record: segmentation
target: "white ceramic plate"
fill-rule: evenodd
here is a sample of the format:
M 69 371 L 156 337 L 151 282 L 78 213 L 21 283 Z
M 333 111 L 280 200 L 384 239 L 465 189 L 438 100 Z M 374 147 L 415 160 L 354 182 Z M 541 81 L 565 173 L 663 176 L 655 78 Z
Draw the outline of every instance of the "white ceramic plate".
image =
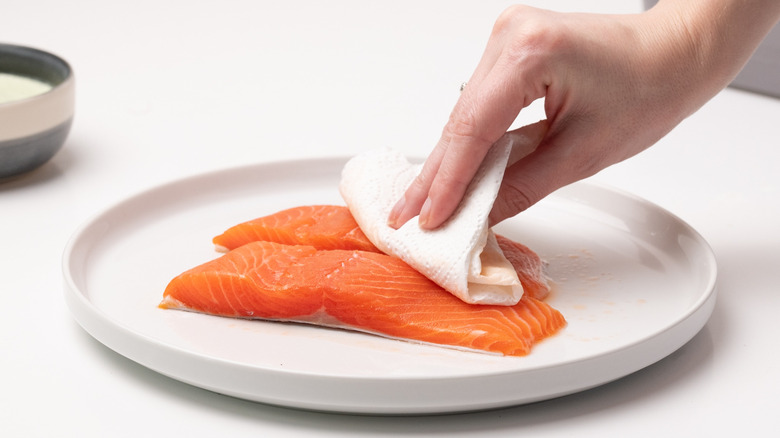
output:
M 558 285 L 548 301 L 565 315 L 569 325 L 558 335 L 539 344 L 529 356 L 518 358 L 467 352 L 390 340 L 364 334 L 302 325 L 230 319 L 156 308 L 168 281 L 183 271 L 217 256 L 210 239 L 234 224 L 293 206 L 320 203 L 343 204 L 336 188 L 344 158 L 263 164 L 205 174 L 158 187 L 121 202 L 83 225 L 68 243 L 63 260 L 66 300 L 77 321 L 96 339 L 126 357 L 170 377 L 217 392 L 255 401 L 313 410 L 382 414 L 419 414 L 468 411 L 522 404 L 573 393 L 617 379 L 662 359 L 686 343 L 705 325 L 715 304 L 716 263 L 707 243 L 684 222 L 647 201 L 604 187 L 579 182 L 556 193 L 528 211 L 500 225 L 497 231 L 530 246 L 549 262 L 549 272 Z

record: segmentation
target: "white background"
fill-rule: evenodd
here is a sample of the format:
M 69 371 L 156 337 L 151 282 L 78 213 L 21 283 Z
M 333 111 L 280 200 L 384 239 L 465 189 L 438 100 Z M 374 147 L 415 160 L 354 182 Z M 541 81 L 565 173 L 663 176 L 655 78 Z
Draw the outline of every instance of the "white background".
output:
M 261 405 L 215 394 L 164 377 L 125 359 L 91 338 L 72 318 L 62 298 L 60 258 L 67 240 L 81 223 L 118 200 L 158 184 L 205 171 L 261 161 L 354 154 L 372 146 L 391 145 L 410 155 L 424 156 L 434 144 L 459 90 L 476 64 L 495 18 L 510 2 L 497 1 L 291 2 L 249 1 L 136 1 L 132 2 L 3 0 L 0 6 L 0 41 L 47 49 L 69 60 L 77 75 L 76 122 L 63 150 L 38 171 L 0 185 L 0 433 L 4 436 L 325 436 L 556 436 L 601 437 L 624 433 L 632 436 L 703 435 L 756 432 L 763 436 L 780 429 L 780 386 L 776 318 L 780 303 L 780 230 L 780 180 L 777 130 L 780 100 L 728 88 L 651 149 L 593 177 L 651 200 L 691 223 L 711 244 L 719 261 L 719 302 L 709 323 L 689 344 L 660 362 L 612 384 L 561 399 L 509 409 L 454 416 L 402 418 L 359 417 L 313 413 Z M 529 3 L 565 11 L 636 13 L 642 10 L 642 1 L 559 1 Z M 521 116 L 518 125 L 544 117 L 536 104 Z

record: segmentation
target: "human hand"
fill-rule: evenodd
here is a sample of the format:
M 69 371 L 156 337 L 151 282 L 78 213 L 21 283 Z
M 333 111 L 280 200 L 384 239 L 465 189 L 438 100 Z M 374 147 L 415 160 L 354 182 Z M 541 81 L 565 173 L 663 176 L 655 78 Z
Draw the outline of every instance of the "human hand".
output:
M 434 230 L 453 213 L 489 148 L 503 135 L 514 135 L 521 148 L 518 161 L 508 167 L 490 217 L 491 225 L 522 211 L 560 187 L 592 175 L 649 147 L 726 85 L 738 71 L 780 14 L 779 1 L 756 0 L 751 7 L 728 9 L 739 2 L 731 0 L 711 0 L 699 2 L 662 2 L 649 12 L 633 15 L 563 14 L 522 6 L 510 7 L 498 19 L 479 64 L 462 93 L 439 140 L 419 174 L 390 214 L 387 222 L 396 228 L 418 214 L 420 227 Z M 547 121 L 505 133 L 523 108 L 543 96 Z M 746 21 L 744 30 L 735 31 L 740 20 Z M 766 19 L 767 8 L 771 8 L 774 18 Z

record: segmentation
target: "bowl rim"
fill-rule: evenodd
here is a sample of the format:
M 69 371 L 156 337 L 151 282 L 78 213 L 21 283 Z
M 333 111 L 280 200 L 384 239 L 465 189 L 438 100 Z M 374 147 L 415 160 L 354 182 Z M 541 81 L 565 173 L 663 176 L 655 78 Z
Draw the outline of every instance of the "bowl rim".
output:
M 31 47 L 0 42 L 0 71 L 39 79 L 49 83 L 52 88 L 42 93 L 19 99 L 11 99 L 0 104 L 0 143 L 4 144 L 8 142 L 29 137 L 59 126 L 73 118 L 75 111 L 75 74 L 69 63 L 62 58 L 50 52 Z
M 21 59 L 29 59 L 30 65 L 43 66 L 42 69 L 51 72 L 58 77 L 54 80 L 51 80 L 51 74 L 48 78 L 41 75 L 35 75 L 24 72 L 10 71 L 4 69 L 0 63 L 0 73 L 6 73 L 30 78 L 45 82 L 52 87 L 43 93 L 38 94 L 24 98 L 0 103 L 0 107 L 19 103 L 25 101 L 41 98 L 57 89 L 72 80 L 73 74 L 73 70 L 70 64 L 63 58 L 51 52 L 29 46 L 5 43 L 0 42 L 0 62 L 3 56 L 15 57 Z

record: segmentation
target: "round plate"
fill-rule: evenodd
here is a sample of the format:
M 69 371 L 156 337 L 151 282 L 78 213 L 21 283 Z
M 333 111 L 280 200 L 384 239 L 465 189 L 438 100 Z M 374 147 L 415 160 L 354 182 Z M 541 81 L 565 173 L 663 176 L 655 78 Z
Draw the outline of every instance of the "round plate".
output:
M 306 409 L 369 414 L 419 414 L 472 411 L 533 402 L 576 392 L 617 379 L 660 360 L 690 340 L 706 324 L 715 304 L 716 261 L 708 245 L 691 227 L 656 205 L 613 189 L 579 182 L 559 191 L 522 214 L 501 224 L 496 231 L 531 247 L 549 263 L 548 270 L 556 285 L 548 301 L 563 313 L 569 324 L 561 333 L 541 343 L 527 357 L 504 357 L 415 344 L 354 332 L 287 323 L 231 319 L 158 308 L 164 288 L 175 275 L 217 256 L 210 239 L 234 224 L 298 205 L 331 203 L 343 204 L 336 188 L 345 159 L 319 159 L 255 165 L 195 176 L 152 189 L 119 203 L 84 224 L 67 244 L 63 260 L 66 301 L 79 324 L 100 342 L 128 358 L 165 375 L 213 391 L 254 401 Z

